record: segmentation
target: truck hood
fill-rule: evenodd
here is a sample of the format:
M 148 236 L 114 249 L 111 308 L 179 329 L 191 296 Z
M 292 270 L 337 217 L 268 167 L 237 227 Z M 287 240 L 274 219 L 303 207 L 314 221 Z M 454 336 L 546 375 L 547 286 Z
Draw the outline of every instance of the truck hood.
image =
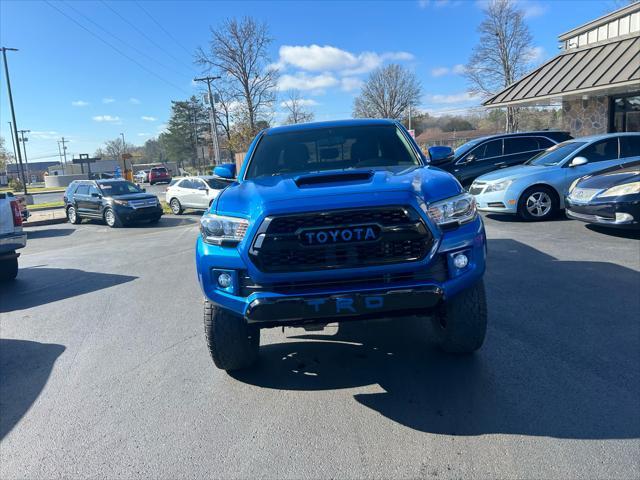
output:
M 530 176 L 536 176 L 548 172 L 555 171 L 555 169 L 560 167 L 548 166 L 526 165 L 519 165 L 497 170 L 481 176 L 476 179 L 477 182 L 496 182 L 500 181 L 521 179 Z
M 317 205 L 317 209 L 321 209 L 328 204 L 334 204 L 338 201 L 342 201 L 347 205 L 349 196 L 360 196 L 367 195 L 371 197 L 383 195 L 387 192 L 412 193 L 419 196 L 428 203 L 460 194 L 464 191 L 456 179 L 447 172 L 426 166 L 398 167 L 379 169 L 358 169 L 326 171 L 314 173 L 280 175 L 236 182 L 221 192 L 212 208 L 216 213 L 253 217 L 271 206 L 278 207 L 287 204 L 294 208 L 300 203 Z

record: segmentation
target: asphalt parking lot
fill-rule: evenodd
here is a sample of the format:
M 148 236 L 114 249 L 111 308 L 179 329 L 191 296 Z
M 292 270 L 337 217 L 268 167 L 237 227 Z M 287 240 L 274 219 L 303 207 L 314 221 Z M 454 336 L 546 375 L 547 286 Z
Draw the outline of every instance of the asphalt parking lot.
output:
M 214 368 L 203 341 L 202 298 L 196 281 L 193 254 L 198 216 L 164 217 L 158 225 L 112 230 L 99 223 L 31 228 L 16 283 L 0 286 L 0 478 L 176 477 L 291 478 L 640 478 L 640 239 L 627 234 L 612 234 L 567 219 L 528 225 L 509 218 L 486 218 L 490 258 L 486 278 L 490 323 L 485 347 L 468 359 L 441 354 L 429 344 L 429 329 L 422 321 L 380 321 L 329 327 L 321 332 L 269 330 L 263 333 L 260 363 L 254 370 L 231 376 Z

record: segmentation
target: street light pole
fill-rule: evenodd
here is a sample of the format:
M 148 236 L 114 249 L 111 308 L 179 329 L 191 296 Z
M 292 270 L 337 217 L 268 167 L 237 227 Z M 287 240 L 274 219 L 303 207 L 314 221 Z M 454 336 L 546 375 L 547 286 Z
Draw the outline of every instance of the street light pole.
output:
M 7 60 L 6 55 L 6 51 L 18 51 L 17 49 L 13 48 L 0 47 L 1 51 L 2 49 L 6 77 L 9 100 L 11 110 L 13 125 L 13 134 L 17 143 L 18 139 L 18 135 L 12 94 Z M 16 149 L 19 165 L 19 169 L 23 185 L 24 193 L 27 196 L 27 187 L 22 162 L 22 158 L 19 146 L 18 144 Z
M 209 97 L 210 111 L 210 123 L 211 129 L 212 141 L 214 148 L 215 163 L 217 166 L 220 162 L 220 155 L 217 131 L 217 124 L 215 108 L 211 87 L 211 81 L 216 80 L 221 78 L 220 76 L 216 76 L 212 77 L 208 76 L 207 77 L 195 78 L 194 81 L 206 82 L 207 84 Z

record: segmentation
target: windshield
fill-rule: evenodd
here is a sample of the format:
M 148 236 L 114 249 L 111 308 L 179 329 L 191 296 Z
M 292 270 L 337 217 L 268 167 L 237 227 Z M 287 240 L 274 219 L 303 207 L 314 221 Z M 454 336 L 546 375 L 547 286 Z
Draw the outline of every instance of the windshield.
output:
M 475 146 L 479 144 L 484 139 L 482 138 L 478 138 L 469 141 L 456 148 L 454 152 L 456 157 L 457 156 L 463 155 L 465 154 Z
M 366 167 L 389 167 L 407 165 L 421 165 L 401 131 L 395 125 L 368 125 L 364 126 L 329 128 L 296 131 L 279 134 L 265 135 L 259 142 L 254 153 L 245 178 L 249 179 L 258 177 L 300 172 L 320 171 Z
M 540 153 L 524 163 L 528 165 L 545 166 L 554 166 L 559 164 L 570 154 L 586 144 L 583 142 L 575 142 L 566 142 L 555 145 Z
M 130 182 L 124 181 L 116 182 L 103 183 L 99 184 L 99 186 L 105 196 L 113 196 L 129 194 L 136 193 L 142 193 L 141 189 L 134 184 Z

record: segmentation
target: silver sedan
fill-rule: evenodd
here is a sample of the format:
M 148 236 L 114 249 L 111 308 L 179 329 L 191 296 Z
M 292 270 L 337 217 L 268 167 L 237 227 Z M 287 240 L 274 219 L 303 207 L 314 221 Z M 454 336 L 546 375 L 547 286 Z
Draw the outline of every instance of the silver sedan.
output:
M 619 133 L 584 137 L 564 142 L 549 148 L 524 164 L 495 171 L 479 177 L 472 184 L 469 191 L 474 196 L 479 210 L 498 213 L 517 214 L 525 220 L 545 220 L 555 215 L 560 209 L 564 209 L 564 200 L 571 184 L 582 176 L 616 165 L 640 160 L 640 133 Z
M 177 179 L 167 189 L 165 195 L 165 199 L 174 214 L 178 215 L 182 214 L 185 208 L 200 210 L 206 210 L 221 191 L 231 182 L 216 176 L 194 176 Z

